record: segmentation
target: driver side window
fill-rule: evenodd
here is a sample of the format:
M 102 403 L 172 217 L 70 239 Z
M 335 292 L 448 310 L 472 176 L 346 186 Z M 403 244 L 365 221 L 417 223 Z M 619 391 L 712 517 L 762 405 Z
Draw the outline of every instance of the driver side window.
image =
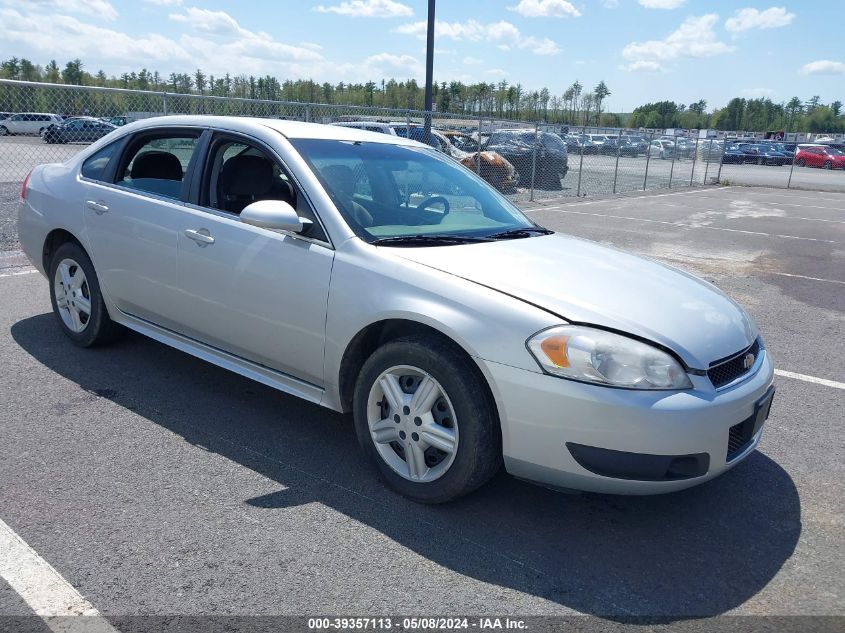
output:
M 298 215 L 311 220 L 312 224 L 302 235 L 324 241 L 328 240 L 306 198 L 299 192 L 296 184 L 284 168 L 261 147 L 238 138 L 220 136 L 212 142 L 209 152 L 200 200 L 200 205 L 238 216 L 249 204 L 262 200 L 279 200 L 287 203 L 296 210 Z

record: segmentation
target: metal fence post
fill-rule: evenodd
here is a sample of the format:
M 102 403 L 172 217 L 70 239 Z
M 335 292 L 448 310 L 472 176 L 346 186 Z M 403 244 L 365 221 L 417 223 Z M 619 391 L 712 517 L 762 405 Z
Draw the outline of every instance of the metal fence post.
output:
M 162 95 L 163 113 L 165 116 L 168 114 L 167 101 L 167 92 L 163 92 Z
M 725 138 L 723 141 L 722 150 L 720 154 L 719 167 L 715 182 L 716 184 L 720 183 L 720 179 L 723 162 L 724 154 L 726 149 L 727 143 Z
M 305 122 L 310 122 L 311 120 L 311 110 L 310 105 L 306 105 L 305 108 Z
M 790 189 L 792 176 L 793 174 L 795 163 L 795 155 L 797 152 L 797 142 L 796 144 L 796 148 L 793 154 L 793 158 L 791 164 L 788 180 L 787 185 L 787 189 Z
M 411 138 L 410 129 L 410 109 L 406 114 L 406 138 L 409 139 Z
M 582 132 L 579 139 L 580 157 L 578 179 L 576 197 L 580 197 L 582 175 L 583 169 L 584 150 L 585 138 L 585 132 L 586 126 L 582 127 Z
M 703 184 L 706 185 L 707 183 L 707 176 L 709 169 L 710 158 L 712 154 L 712 149 L 713 139 L 708 139 L 708 145 L 707 154 L 705 158 L 705 171 L 703 180 Z
M 480 168 L 481 156 L 480 156 L 482 149 L 481 145 L 482 133 L 482 124 L 483 120 L 482 116 L 479 116 L 478 127 L 478 137 L 477 142 L 478 144 L 476 156 L 476 171 L 480 176 Z
M 676 136 L 675 138 L 672 155 L 672 161 L 670 171 L 669 188 L 671 189 L 672 185 L 672 181 L 676 156 L 678 153 L 678 137 Z
M 532 151 L 532 165 L 531 182 L 529 202 L 534 200 L 534 193 L 536 173 L 536 159 L 538 140 L 539 124 L 535 122 L 535 128 L 534 141 Z
M 647 188 L 647 182 L 651 150 L 651 142 L 653 141 L 654 133 L 652 132 L 649 138 L 648 146 L 646 154 L 646 158 L 645 173 L 643 187 L 644 192 Z
M 696 140 L 693 158 L 691 173 L 689 184 L 689 186 L 692 186 L 694 179 L 695 169 L 700 140 L 700 137 L 696 139 Z
M 614 175 L 613 190 L 613 194 L 616 193 L 618 174 L 619 161 L 621 146 L 621 133 L 617 133 L 617 146 L 615 168 Z

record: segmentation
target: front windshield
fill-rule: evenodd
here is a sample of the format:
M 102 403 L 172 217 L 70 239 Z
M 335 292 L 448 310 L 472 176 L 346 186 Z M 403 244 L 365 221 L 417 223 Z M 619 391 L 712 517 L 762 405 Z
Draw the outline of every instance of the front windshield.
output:
M 292 144 L 312 169 L 348 224 L 358 236 L 369 242 L 386 238 L 424 235 L 482 237 L 516 229 L 535 228 L 535 224 L 485 182 L 460 164 L 429 149 L 381 143 L 343 141 L 320 139 L 291 139 Z

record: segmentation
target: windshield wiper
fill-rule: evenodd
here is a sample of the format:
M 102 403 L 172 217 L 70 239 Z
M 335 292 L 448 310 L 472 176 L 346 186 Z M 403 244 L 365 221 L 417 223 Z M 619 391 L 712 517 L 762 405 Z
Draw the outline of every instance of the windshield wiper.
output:
M 511 229 L 485 236 L 490 239 L 511 239 L 531 237 L 533 235 L 547 235 L 552 234 L 555 232 L 542 227 L 524 227 Z
M 465 236 L 461 235 L 419 234 L 417 235 L 398 236 L 379 238 L 370 243 L 377 245 L 387 245 L 400 246 L 407 245 L 411 246 L 418 245 L 449 245 L 493 241 L 487 237 Z

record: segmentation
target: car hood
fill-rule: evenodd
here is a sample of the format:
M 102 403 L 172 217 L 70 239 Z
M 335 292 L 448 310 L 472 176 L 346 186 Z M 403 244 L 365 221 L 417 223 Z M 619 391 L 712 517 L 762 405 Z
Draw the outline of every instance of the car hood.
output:
M 400 257 L 446 272 L 504 293 L 537 306 L 568 321 L 603 326 L 653 341 L 674 350 L 690 368 L 706 369 L 710 363 L 741 351 L 753 343 L 757 328 L 742 308 L 711 284 L 672 267 L 583 239 L 556 234 L 546 236 L 453 246 L 395 249 Z

